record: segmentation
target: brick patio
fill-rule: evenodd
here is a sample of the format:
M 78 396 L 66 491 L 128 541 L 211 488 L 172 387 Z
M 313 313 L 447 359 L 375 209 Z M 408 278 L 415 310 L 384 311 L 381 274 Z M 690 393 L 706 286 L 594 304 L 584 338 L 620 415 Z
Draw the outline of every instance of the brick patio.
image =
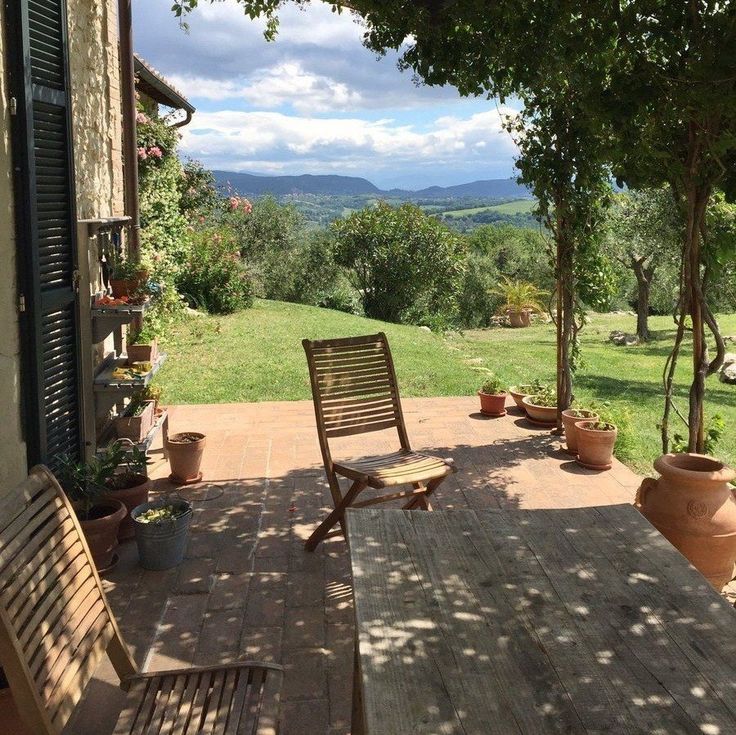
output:
M 171 409 L 171 431 L 198 430 L 209 436 L 203 469 L 205 482 L 179 491 L 194 503 L 194 516 L 186 561 L 180 568 L 164 572 L 144 572 L 137 565 L 134 541 L 122 546 L 118 566 L 105 578 L 108 595 L 139 666 L 151 670 L 248 658 L 280 662 L 286 670 L 282 701 L 282 735 L 347 734 L 350 730 L 353 640 L 353 623 L 349 572 L 344 542 L 338 538 L 327 541 L 313 554 L 304 553 L 303 542 L 331 506 L 321 464 L 311 402 L 178 406 Z M 581 469 L 559 449 L 559 439 L 525 421 L 514 408 L 504 419 L 486 419 L 477 412 L 476 398 L 404 399 L 405 417 L 414 448 L 454 457 L 459 471 L 440 488 L 433 501 L 436 508 L 565 507 L 631 502 L 640 478 L 618 462 L 610 472 L 596 473 Z M 102 665 L 66 734 L 93 735 L 111 731 L 123 698 L 108 663 Z M 378 433 L 343 441 L 344 456 L 382 452 L 394 446 L 394 436 Z M 170 490 L 167 465 L 159 463 L 153 473 L 158 491 Z

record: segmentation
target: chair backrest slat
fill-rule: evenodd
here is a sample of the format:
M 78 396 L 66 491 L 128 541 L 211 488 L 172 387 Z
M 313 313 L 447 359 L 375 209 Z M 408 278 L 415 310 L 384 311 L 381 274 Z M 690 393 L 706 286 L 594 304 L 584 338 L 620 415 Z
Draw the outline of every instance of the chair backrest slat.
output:
M 75 513 L 54 477 L 46 468 L 38 467 L 32 470 L 28 479 L 16 488 L 0 493 L 0 660 L 6 672 L 21 714 L 31 730 L 46 735 L 59 734 L 73 711 L 97 665 L 111 644 L 115 643 L 114 662 L 120 673 L 132 673 L 134 669 L 106 600 Z
M 397 429 L 402 444 L 408 448 L 395 373 L 387 340 L 384 333 L 359 337 L 314 341 L 304 340 L 303 345 L 307 356 L 320 441 L 326 463 L 331 462 L 328 444 L 329 438 L 342 437 L 393 428 Z

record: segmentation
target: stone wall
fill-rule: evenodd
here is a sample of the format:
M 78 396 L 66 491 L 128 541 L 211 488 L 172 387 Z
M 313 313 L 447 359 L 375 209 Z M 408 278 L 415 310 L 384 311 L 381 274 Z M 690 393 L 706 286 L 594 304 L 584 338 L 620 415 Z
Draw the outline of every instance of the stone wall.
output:
M 89 0 L 68 0 L 69 43 L 75 159 L 77 186 L 77 206 L 79 219 L 124 215 L 124 194 L 122 152 L 122 129 L 118 40 L 117 9 L 116 0 L 93 1 Z
M 0 32 L 0 488 L 15 483 L 22 478 L 26 470 L 26 456 L 21 427 L 20 357 L 17 303 L 18 297 L 16 279 L 16 247 L 14 231 L 13 189 L 10 132 L 11 118 L 8 106 L 9 93 L 4 69 L 6 48 L 5 39 Z M 4 4 L 0 3 L 0 28 L 4 28 Z

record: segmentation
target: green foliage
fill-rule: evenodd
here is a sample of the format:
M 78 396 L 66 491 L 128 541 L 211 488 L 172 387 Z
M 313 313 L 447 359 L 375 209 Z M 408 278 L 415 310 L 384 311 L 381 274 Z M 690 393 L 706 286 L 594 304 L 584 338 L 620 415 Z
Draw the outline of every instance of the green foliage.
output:
M 183 165 L 181 177 L 178 184 L 180 199 L 180 211 L 190 218 L 195 217 L 205 217 L 218 206 L 220 198 L 215 185 L 215 180 L 212 172 L 204 168 L 200 162 L 189 158 Z
M 170 285 L 186 260 L 189 247 L 186 230 L 186 219 L 181 208 L 181 186 L 183 175 L 182 165 L 177 155 L 179 136 L 178 130 L 166 124 L 166 120 L 139 111 L 137 128 L 139 161 L 139 188 L 141 261 L 149 271 L 154 282 Z
M 71 501 L 77 505 L 77 513 L 82 520 L 89 519 L 93 507 L 103 495 L 117 488 L 130 487 L 131 476 L 134 480 L 141 475 L 145 475 L 148 460 L 144 452 L 124 440 L 117 440 L 109 444 L 104 450 L 87 462 L 80 462 L 66 454 L 57 456 L 59 467 L 58 475 L 60 484 Z
M 505 393 L 506 389 L 504 383 L 499 377 L 494 375 L 494 376 L 488 378 L 483 384 L 481 388 L 481 392 L 491 395 L 500 395 Z
M 506 276 L 502 276 L 501 282 L 491 293 L 503 297 L 501 311 L 530 311 L 541 313 L 544 309 L 541 299 L 548 294 L 533 284 L 522 280 L 512 280 Z
M 705 426 L 704 454 L 715 455 L 717 448 L 723 437 L 726 431 L 726 422 L 720 414 L 714 414 Z M 688 439 L 678 432 L 673 434 L 671 450 L 676 453 L 684 452 L 688 451 Z
M 193 232 L 191 252 L 184 268 L 180 272 L 177 283 L 179 290 L 191 304 L 198 308 L 217 314 L 226 314 L 250 306 L 253 298 L 253 283 L 248 271 L 239 254 L 238 243 L 231 229 L 224 227 L 207 227 Z
M 553 388 L 546 386 L 537 388 L 528 398 L 531 403 L 537 406 L 544 407 L 557 407 L 557 396 Z
M 406 204 L 396 208 L 380 201 L 375 207 L 368 207 L 334 223 L 333 230 L 336 240 L 335 261 L 349 270 L 355 286 L 361 293 L 365 314 L 389 321 L 415 323 L 456 318 L 457 300 L 461 287 L 466 252 L 464 240 L 414 205 Z
M 140 264 L 132 260 L 120 260 L 112 264 L 110 271 L 110 276 L 112 279 L 127 280 L 135 280 L 141 270 Z
M 57 474 L 60 484 L 71 501 L 77 505 L 77 514 L 83 520 L 88 519 L 93 506 L 108 489 L 107 484 L 115 470 L 115 466 L 108 462 L 104 456 L 100 458 L 96 457 L 87 462 L 80 462 L 68 455 L 58 455 L 57 460 L 59 468 Z

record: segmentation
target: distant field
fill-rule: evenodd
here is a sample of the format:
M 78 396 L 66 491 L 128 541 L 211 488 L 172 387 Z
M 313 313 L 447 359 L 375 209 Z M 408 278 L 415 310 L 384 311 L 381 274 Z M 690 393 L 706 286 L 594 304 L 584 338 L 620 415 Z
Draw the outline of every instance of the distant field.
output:
M 446 217 L 457 218 L 464 217 L 487 212 L 496 212 L 502 214 L 521 214 L 530 213 L 536 205 L 536 201 L 531 199 L 522 199 L 495 205 L 447 211 L 443 213 Z

